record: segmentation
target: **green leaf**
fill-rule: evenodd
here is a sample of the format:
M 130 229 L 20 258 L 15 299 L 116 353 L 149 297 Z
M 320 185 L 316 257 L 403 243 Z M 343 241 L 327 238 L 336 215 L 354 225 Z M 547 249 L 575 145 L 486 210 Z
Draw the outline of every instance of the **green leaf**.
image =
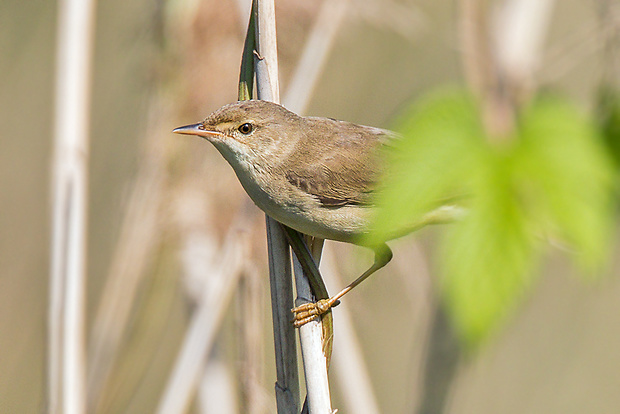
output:
M 378 198 L 375 241 L 385 240 L 414 228 L 426 214 L 439 206 L 459 202 L 467 205 L 468 213 L 465 218 L 452 225 L 443 240 L 441 260 L 443 275 L 441 286 L 451 318 L 462 339 L 471 346 L 478 344 L 499 326 L 533 282 L 537 261 L 547 248 L 546 239 L 559 240 L 570 246 L 577 263 L 590 270 L 603 263 L 609 251 L 610 231 L 613 227 L 611 197 L 613 186 L 613 169 L 592 122 L 572 105 L 561 99 L 546 97 L 535 101 L 519 114 L 513 136 L 502 145 L 492 144 L 484 132 L 476 101 L 466 92 L 455 90 L 435 93 L 415 104 L 400 122 L 399 129 L 404 138 L 395 144 L 388 158 L 390 169 Z
M 443 241 L 442 268 L 443 272 L 442 289 L 456 329 L 469 346 L 476 345 L 489 334 L 514 306 L 530 284 L 532 276 L 531 271 L 536 259 L 535 239 L 529 231 L 529 225 L 521 207 L 513 174 L 513 160 L 508 156 L 489 150 L 486 159 L 482 160 L 474 174 L 475 178 L 472 190 L 476 193 L 471 203 L 468 216 L 461 222 L 453 225 Z
M 417 226 L 423 215 L 450 200 L 463 194 L 463 173 L 474 168 L 478 152 L 483 148 L 482 130 L 474 98 L 460 90 L 447 90 L 431 95 L 412 106 L 400 122 L 397 129 L 403 136 L 388 155 L 389 169 L 384 181 L 384 187 L 378 197 L 378 203 L 381 207 L 378 211 L 375 222 L 377 231 L 370 236 L 375 241 L 390 239 L 394 235 L 400 235 Z
M 580 265 L 592 269 L 601 263 L 609 252 L 610 231 L 612 227 L 612 206 L 613 170 L 612 163 L 601 144 L 601 139 L 593 123 L 571 105 L 557 98 L 546 98 L 540 99 L 525 110 L 520 121 L 520 146 L 517 150 L 515 165 L 526 202 L 524 209 L 538 220 L 536 231 L 542 235 L 556 237 L 568 243 L 578 253 L 575 257 Z

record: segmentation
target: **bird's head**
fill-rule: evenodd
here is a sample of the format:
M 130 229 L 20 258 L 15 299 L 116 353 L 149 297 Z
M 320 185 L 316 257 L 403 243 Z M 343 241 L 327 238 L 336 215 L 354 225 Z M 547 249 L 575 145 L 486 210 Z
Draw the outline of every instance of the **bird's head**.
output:
M 278 104 L 266 101 L 254 100 L 248 100 L 226 105 L 209 115 L 203 122 L 184 126 L 174 129 L 175 133 L 200 136 L 211 142 L 231 164 L 245 160 L 252 162 L 256 162 L 255 158 L 266 158 L 282 156 L 286 153 L 288 148 L 297 141 L 295 131 L 299 130 L 298 125 L 301 118 Z

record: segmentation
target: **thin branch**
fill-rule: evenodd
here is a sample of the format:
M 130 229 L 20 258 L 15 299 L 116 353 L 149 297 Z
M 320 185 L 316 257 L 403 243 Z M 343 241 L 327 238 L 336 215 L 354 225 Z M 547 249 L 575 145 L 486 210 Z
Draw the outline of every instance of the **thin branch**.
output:
M 49 403 L 48 412 L 55 413 L 75 414 L 84 412 L 85 406 L 84 385 L 85 381 L 84 346 L 84 295 L 86 256 L 87 192 L 88 135 L 92 49 L 92 38 L 94 22 L 94 1 L 66 0 L 59 3 L 58 44 L 57 49 L 55 135 L 52 190 L 53 204 L 50 289 L 48 371 Z

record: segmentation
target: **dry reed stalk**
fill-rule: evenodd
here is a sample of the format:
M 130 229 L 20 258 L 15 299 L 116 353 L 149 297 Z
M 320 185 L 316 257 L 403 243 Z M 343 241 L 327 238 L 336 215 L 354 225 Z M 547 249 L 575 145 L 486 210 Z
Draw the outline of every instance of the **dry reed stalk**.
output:
M 290 250 L 284 234 L 279 224 L 270 217 L 266 216 L 267 237 L 274 340 L 277 378 L 275 386 L 277 409 L 278 413 L 296 413 L 300 411 L 300 402 L 296 344 L 294 328 L 290 322 L 290 310 L 293 306 L 293 293 L 290 258 Z M 275 26 L 275 13 L 273 0 L 269 1 L 254 0 L 253 9 L 256 13 L 255 21 L 256 39 L 256 50 L 260 57 L 255 59 L 256 86 L 259 99 L 279 102 L 278 69 L 277 50 Z
M 327 375 L 327 359 L 323 352 L 323 333 L 320 320 L 310 322 L 299 328 L 300 342 L 304 364 L 307 393 L 307 399 L 310 413 L 325 414 L 332 414 Z M 273 0 L 255 0 L 257 14 L 256 25 L 257 33 L 256 37 L 258 54 L 255 67 L 257 83 L 258 98 L 278 102 L 279 97 L 276 28 L 275 23 L 275 5 Z M 295 277 L 298 296 L 307 297 L 312 297 L 308 279 L 304 276 L 300 266 L 296 266 Z M 283 237 L 282 232 L 271 218 L 267 217 L 268 233 L 268 242 L 271 247 L 275 232 L 280 232 L 279 237 Z M 279 405 L 277 411 L 283 413 L 298 412 L 298 408 L 284 408 Z M 272 250 L 270 250 L 270 266 L 273 261 Z M 289 324 L 282 329 L 290 330 L 292 325 Z M 284 254 L 285 260 L 290 260 L 288 254 Z M 282 323 L 282 316 L 278 316 L 278 322 Z M 277 327 L 274 319 L 274 336 Z M 288 253 L 288 246 L 284 249 Z M 285 321 L 290 319 L 290 314 Z
M 299 332 L 300 344 L 303 360 L 303 366 L 306 385 L 308 410 L 309 413 L 330 414 L 332 413 L 328 374 L 328 358 L 325 353 L 323 344 L 324 340 L 324 333 L 321 319 L 317 318 L 298 328 Z M 297 291 L 297 299 L 295 303 L 296 306 L 306 303 L 315 299 L 309 283 L 298 258 L 294 255 L 293 260 L 295 280 Z
M 78 414 L 85 411 L 84 381 L 85 377 L 84 348 L 84 324 L 85 320 L 84 297 L 86 269 L 87 185 L 88 139 L 90 100 L 90 88 L 94 25 L 94 1 L 66 0 L 58 2 L 59 15 L 57 49 L 54 148 L 52 194 L 52 231 L 49 320 L 48 379 L 48 413 Z
M 279 224 L 266 215 L 267 242 L 268 247 L 270 284 L 276 369 L 276 380 L 275 389 L 277 409 L 277 413 L 298 413 L 300 409 L 300 397 L 296 341 L 294 328 L 290 321 L 290 310 L 294 305 L 289 246 Z

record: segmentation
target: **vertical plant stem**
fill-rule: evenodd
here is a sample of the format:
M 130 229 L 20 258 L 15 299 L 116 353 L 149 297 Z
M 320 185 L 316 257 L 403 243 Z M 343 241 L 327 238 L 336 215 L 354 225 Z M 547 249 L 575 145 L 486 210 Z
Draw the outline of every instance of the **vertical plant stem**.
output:
M 84 294 L 86 258 L 87 190 L 88 131 L 93 26 L 94 22 L 94 1 L 65 0 L 59 2 L 57 51 L 54 149 L 52 195 L 52 231 L 49 320 L 48 379 L 49 413 L 75 414 L 84 412 L 85 404 L 84 386 L 85 380 L 84 351 Z
M 256 0 L 257 46 L 258 55 L 255 64 L 257 83 L 258 98 L 278 102 L 279 98 L 277 50 L 275 19 L 275 7 L 274 0 Z M 323 349 L 323 330 L 321 326 L 321 322 L 317 320 L 300 327 L 300 341 L 304 363 L 309 408 L 311 413 L 330 414 L 332 413 L 329 395 L 329 387 L 327 379 L 327 361 Z M 308 279 L 303 273 L 301 266 L 297 266 L 296 275 L 296 283 L 298 295 L 311 296 L 311 289 Z M 274 220 L 267 216 L 268 240 L 271 247 L 273 238 L 284 241 L 282 246 L 286 245 L 282 231 Z M 270 249 L 270 268 L 275 264 Z M 278 405 L 279 412 L 291 412 L 283 409 Z M 289 255 L 287 246 L 285 255 L 288 260 Z M 287 330 L 292 329 L 288 326 L 282 326 Z M 285 324 L 289 320 L 290 316 L 285 319 Z M 274 331 L 276 328 L 274 315 Z M 280 325 L 283 320 L 279 320 Z
M 290 321 L 290 310 L 293 306 L 293 287 L 292 283 L 289 246 L 279 224 L 273 219 L 266 216 L 267 237 L 268 245 L 270 283 L 275 353 L 276 359 L 276 372 L 277 378 L 275 386 L 277 409 L 278 414 L 299 413 L 300 409 L 300 396 L 298 372 L 297 352 L 294 327 Z
M 329 385 L 327 373 L 328 362 L 326 353 L 323 348 L 324 340 L 323 323 L 319 317 L 299 327 L 300 344 L 302 353 L 304 371 L 306 382 L 308 413 L 332 414 Z M 296 306 L 316 300 L 314 296 L 310 285 L 297 256 L 293 257 L 295 279 L 297 290 Z M 330 345 L 332 339 L 328 338 Z M 331 318 L 331 314 L 326 317 Z M 326 352 L 331 353 L 331 349 Z
M 299 331 L 307 393 L 306 401 L 302 412 L 319 413 L 332 413 L 331 407 L 327 371 L 331 359 L 333 336 L 333 318 L 330 310 L 319 317 L 299 327 Z M 317 267 L 321 257 L 324 239 L 317 238 L 304 235 L 291 228 L 281 225 L 285 232 L 289 243 L 294 253 L 294 265 L 297 293 L 296 306 L 329 298 L 328 292 Z
M 275 19 L 275 0 L 255 0 L 253 8 L 256 12 L 256 49 L 266 66 L 256 67 L 257 77 L 257 83 L 258 99 L 267 100 L 279 103 L 280 99 L 279 88 L 278 60 L 277 49 L 277 43 Z M 259 72 L 264 72 L 266 69 L 267 78 L 259 78 Z M 265 82 L 263 79 L 269 79 Z
M 290 310 L 293 306 L 293 291 L 290 258 L 290 250 L 284 234 L 279 224 L 267 215 L 266 221 L 273 327 L 277 379 L 275 386 L 277 409 L 278 413 L 298 413 L 300 409 L 300 397 L 296 343 L 294 326 L 290 323 Z M 275 33 L 275 13 L 273 1 L 265 2 L 254 0 L 252 4 L 252 13 L 244 50 L 244 57 L 241 72 L 239 99 L 244 99 L 243 92 L 249 88 L 242 88 L 243 83 L 251 85 L 250 73 L 246 70 L 249 58 L 254 61 L 258 98 L 277 102 L 279 98 L 277 56 Z M 262 60 L 248 55 L 248 51 L 256 50 L 261 56 Z

